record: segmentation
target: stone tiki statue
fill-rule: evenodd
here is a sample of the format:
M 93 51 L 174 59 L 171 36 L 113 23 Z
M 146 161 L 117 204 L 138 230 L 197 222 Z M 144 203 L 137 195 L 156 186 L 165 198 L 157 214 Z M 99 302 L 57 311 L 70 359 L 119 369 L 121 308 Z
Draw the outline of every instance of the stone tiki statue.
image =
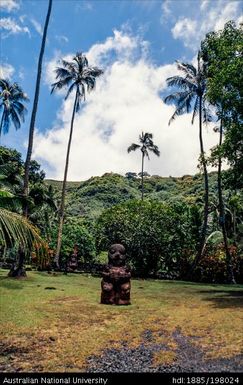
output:
M 73 252 L 70 256 L 67 262 L 67 271 L 71 272 L 75 271 L 78 267 L 78 246 L 76 245 L 74 245 Z
M 108 252 L 108 264 L 105 268 L 102 274 L 103 278 L 101 282 L 101 304 L 120 305 L 130 305 L 130 291 L 131 285 L 130 281 L 131 275 L 130 268 L 125 265 L 125 258 L 126 260 L 125 250 L 124 246 L 120 244 L 112 244 Z

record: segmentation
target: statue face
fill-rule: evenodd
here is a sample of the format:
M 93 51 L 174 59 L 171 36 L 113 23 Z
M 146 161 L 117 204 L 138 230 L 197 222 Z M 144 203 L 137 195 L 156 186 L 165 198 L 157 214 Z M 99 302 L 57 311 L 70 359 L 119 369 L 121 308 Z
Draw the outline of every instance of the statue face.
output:
M 125 265 L 125 258 L 126 260 L 125 250 L 124 246 L 120 244 L 112 244 L 108 252 L 109 265 L 110 264 L 114 266 L 121 266 Z

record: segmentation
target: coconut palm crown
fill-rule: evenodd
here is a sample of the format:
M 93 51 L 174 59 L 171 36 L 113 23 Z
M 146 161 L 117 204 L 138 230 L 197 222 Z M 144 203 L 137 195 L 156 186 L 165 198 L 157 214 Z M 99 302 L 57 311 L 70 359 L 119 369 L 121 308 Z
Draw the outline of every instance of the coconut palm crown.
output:
M 182 72 L 183 76 L 178 75 L 171 77 L 167 78 L 167 86 L 177 88 L 181 91 L 176 91 L 164 98 L 165 103 L 171 103 L 175 104 L 176 108 L 174 112 L 169 121 L 169 124 L 173 122 L 175 118 L 186 113 L 190 113 L 192 110 L 192 119 L 191 121 L 193 125 L 196 116 L 200 111 L 200 107 L 204 123 L 206 123 L 212 120 L 211 116 L 208 109 L 206 102 L 205 91 L 206 93 L 206 81 L 205 66 L 204 62 L 200 58 L 200 52 L 198 55 L 198 64 L 197 68 L 193 65 L 189 63 L 185 63 L 177 61 L 177 69 Z
M 73 58 L 71 62 L 64 60 L 61 61 L 63 67 L 59 67 L 55 70 L 58 81 L 52 84 L 52 89 L 51 93 L 62 88 L 67 87 L 68 88 L 65 100 L 68 98 L 72 91 L 76 90 L 77 95 L 77 99 L 75 105 L 75 112 L 80 111 L 81 101 L 85 101 L 86 97 L 86 91 L 92 91 L 95 87 L 96 82 L 96 78 L 103 74 L 103 71 L 97 67 L 90 67 L 87 59 L 85 55 L 79 52 Z
M 4 79 L 0 79 L 0 110 L 2 114 L 1 118 L 0 127 L 0 134 L 7 134 L 9 130 L 10 125 L 12 122 L 16 130 L 20 128 L 21 124 L 21 121 L 24 122 L 24 118 L 27 110 L 23 102 L 27 102 L 29 99 L 18 84 L 16 83 L 11 84 L 10 81 Z
M 160 156 L 160 152 L 158 146 L 154 144 L 153 140 L 153 136 L 152 133 L 143 133 L 143 131 L 141 135 L 139 135 L 139 140 L 140 144 L 137 144 L 133 143 L 129 146 L 127 150 L 129 154 L 132 151 L 137 151 L 135 150 L 140 149 L 142 153 L 142 169 L 141 173 L 142 181 L 142 199 L 143 201 L 144 193 L 144 188 L 143 184 L 144 174 L 144 159 L 146 156 L 149 160 L 149 152 L 151 152 L 158 156 Z

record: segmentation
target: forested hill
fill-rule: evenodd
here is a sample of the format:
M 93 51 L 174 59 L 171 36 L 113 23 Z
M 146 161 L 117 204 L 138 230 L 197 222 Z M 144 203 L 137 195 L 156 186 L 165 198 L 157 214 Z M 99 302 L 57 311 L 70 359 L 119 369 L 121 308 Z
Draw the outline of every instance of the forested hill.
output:
M 67 187 L 66 204 L 68 216 L 87 216 L 91 218 L 97 217 L 101 213 L 103 209 L 123 202 L 132 199 L 139 199 L 141 196 L 141 178 L 136 177 L 126 177 L 113 173 L 107 173 L 100 177 L 92 177 L 86 181 L 78 182 L 68 182 Z M 161 201 L 173 202 L 174 201 L 181 201 L 191 203 L 198 203 L 203 202 L 203 197 L 204 191 L 202 175 L 198 174 L 193 176 L 187 175 L 179 178 L 173 177 L 168 177 L 152 176 L 144 178 L 144 186 L 145 198 L 155 199 Z M 217 177 L 216 173 L 209 173 L 210 196 L 216 195 L 217 183 Z M 54 180 L 46 180 L 47 185 L 52 185 L 56 193 L 57 198 L 60 197 L 62 182 Z

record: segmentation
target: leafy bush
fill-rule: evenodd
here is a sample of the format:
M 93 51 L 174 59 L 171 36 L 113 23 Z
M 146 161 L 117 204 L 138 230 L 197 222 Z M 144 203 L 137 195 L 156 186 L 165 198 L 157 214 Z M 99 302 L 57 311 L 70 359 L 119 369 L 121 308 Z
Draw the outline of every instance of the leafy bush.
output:
M 175 204 L 171 205 L 155 201 L 137 201 L 135 200 L 107 209 L 100 217 L 97 222 L 97 247 L 98 251 L 107 250 L 111 243 L 122 243 L 126 248 L 129 260 L 138 275 L 143 276 L 169 271 L 179 276 L 184 275 L 185 263 L 185 259 L 192 255 L 195 250 L 195 240 L 198 233 L 197 224 L 195 220 L 193 221 L 195 214 L 192 209 L 183 204 Z M 186 263 L 188 267 L 188 260 Z
M 196 281 L 218 283 L 227 283 L 227 264 L 224 247 L 223 243 L 212 248 L 208 248 L 203 258 L 198 266 L 195 271 L 195 277 L 194 277 Z M 243 278 L 243 259 L 237 252 L 237 248 L 234 246 L 230 246 L 230 252 L 232 256 L 232 261 L 234 274 L 237 282 L 241 283 Z
M 75 245 L 77 246 L 78 250 L 78 256 L 79 262 L 89 262 L 93 261 L 96 254 L 95 242 L 94 238 L 92 234 L 82 221 L 74 218 L 69 218 L 65 224 L 64 222 L 63 230 L 61 252 L 61 258 L 63 262 L 69 257 L 72 252 Z M 56 244 L 57 234 L 57 226 L 53 231 L 52 237 L 52 241 L 50 245 L 51 247 L 55 248 Z

